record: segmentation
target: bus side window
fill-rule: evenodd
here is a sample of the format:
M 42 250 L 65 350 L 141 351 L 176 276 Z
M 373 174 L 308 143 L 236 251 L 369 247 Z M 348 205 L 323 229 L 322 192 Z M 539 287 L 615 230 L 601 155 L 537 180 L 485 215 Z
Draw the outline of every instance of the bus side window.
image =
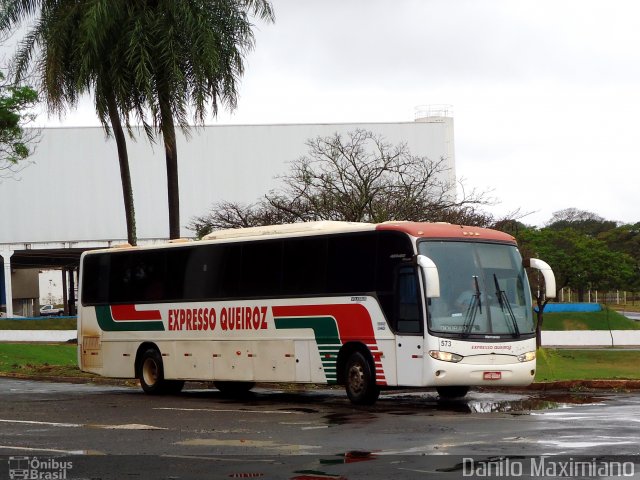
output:
M 386 231 L 379 231 L 377 235 L 376 274 L 375 290 L 381 307 L 388 321 L 392 322 L 395 316 L 395 288 L 397 271 L 400 265 L 409 261 L 413 256 L 413 247 L 408 237 L 398 232 Z
M 413 334 L 422 332 L 422 323 L 421 319 L 420 308 L 417 273 L 415 267 L 411 266 L 404 266 L 398 269 L 396 287 L 396 312 L 395 325 L 397 333 L 406 333 Z

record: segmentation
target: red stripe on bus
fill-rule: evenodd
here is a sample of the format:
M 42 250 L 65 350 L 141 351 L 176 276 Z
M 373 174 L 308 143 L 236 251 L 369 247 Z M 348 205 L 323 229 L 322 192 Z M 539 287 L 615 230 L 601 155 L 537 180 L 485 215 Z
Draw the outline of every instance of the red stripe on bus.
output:
M 360 341 L 366 343 L 369 349 L 377 353 L 378 349 L 374 333 L 371 316 L 365 306 L 360 304 L 335 304 L 331 305 L 276 306 L 272 307 L 273 317 L 332 317 L 336 320 L 338 327 L 338 331 L 341 343 L 343 344 L 349 341 Z M 386 378 L 380 361 L 378 356 L 379 368 L 376 364 L 376 383 L 379 385 L 387 385 Z
M 273 317 L 325 317 L 330 316 L 336 319 L 341 342 L 344 343 L 348 341 L 355 340 L 366 342 L 370 341 L 375 342 L 374 333 L 371 318 L 367 309 L 362 304 L 335 304 L 331 305 L 313 305 L 291 306 L 276 306 L 272 307 Z
M 114 305 L 110 307 L 112 315 L 114 321 L 161 321 L 162 317 L 159 310 L 151 310 L 137 311 L 135 305 Z

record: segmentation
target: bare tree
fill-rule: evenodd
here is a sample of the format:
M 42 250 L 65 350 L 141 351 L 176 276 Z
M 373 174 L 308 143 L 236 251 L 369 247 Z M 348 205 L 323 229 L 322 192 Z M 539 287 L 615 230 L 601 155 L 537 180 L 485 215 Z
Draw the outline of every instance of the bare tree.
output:
M 412 155 L 405 142 L 393 146 L 380 136 L 368 130 L 356 130 L 343 136 L 337 133 L 331 136 L 314 138 L 307 142 L 308 154 L 292 162 L 290 172 L 280 177 L 283 187 L 271 191 L 255 204 L 248 205 L 226 202 L 215 204 L 208 214 L 192 219 L 188 227 L 201 236 L 215 229 L 320 220 L 334 220 L 377 223 L 390 220 L 441 221 L 487 226 L 492 223 L 494 217 L 478 210 L 478 206 L 491 204 L 486 194 L 474 190 L 456 197 L 457 184 L 452 180 L 447 159 L 431 160 L 426 157 Z

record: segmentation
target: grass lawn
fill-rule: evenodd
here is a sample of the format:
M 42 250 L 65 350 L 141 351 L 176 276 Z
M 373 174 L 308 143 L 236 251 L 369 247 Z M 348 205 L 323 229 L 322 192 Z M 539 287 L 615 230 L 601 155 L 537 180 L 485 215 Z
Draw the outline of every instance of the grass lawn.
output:
M 76 318 L 49 318 L 45 319 L 40 319 L 36 320 L 32 319 L 26 320 L 12 320 L 0 319 L 0 330 L 75 330 L 77 327 L 77 322 Z
M 592 380 L 605 379 L 610 380 L 621 379 L 636 380 L 640 379 L 640 370 L 638 366 L 640 362 L 640 351 L 607 349 L 593 350 L 545 349 L 538 349 L 536 381 L 577 380 Z
M 599 312 L 564 312 L 544 313 L 544 319 L 542 329 L 549 331 L 582 330 L 635 330 L 640 329 L 640 322 L 629 319 L 618 313 L 609 309 L 605 309 Z
M 79 376 L 83 375 L 77 367 L 77 346 L 61 344 L 24 344 L 0 343 L 0 373 L 5 373 L 29 375 L 62 376 Z

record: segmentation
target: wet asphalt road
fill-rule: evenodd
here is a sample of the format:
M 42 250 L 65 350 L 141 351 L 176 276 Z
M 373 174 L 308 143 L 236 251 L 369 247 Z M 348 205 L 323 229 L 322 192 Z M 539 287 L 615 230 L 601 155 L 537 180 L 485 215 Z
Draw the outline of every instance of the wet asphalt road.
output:
M 579 456 L 640 455 L 640 394 L 610 393 L 599 394 L 471 392 L 463 401 L 440 403 L 434 391 L 384 393 L 375 407 L 352 407 L 341 389 L 292 392 L 261 388 L 243 399 L 228 399 L 215 389 L 191 388 L 177 396 L 149 397 L 136 388 L 54 383 L 0 379 L 0 458 L 19 457 L 68 458 L 76 462 L 66 478 L 285 478 L 289 479 L 328 478 L 462 478 L 459 463 L 466 455 L 485 460 L 499 456 L 551 455 Z M 0 478 L 8 478 L 9 470 L 0 463 Z M 636 477 L 640 478 L 640 467 L 636 464 Z

